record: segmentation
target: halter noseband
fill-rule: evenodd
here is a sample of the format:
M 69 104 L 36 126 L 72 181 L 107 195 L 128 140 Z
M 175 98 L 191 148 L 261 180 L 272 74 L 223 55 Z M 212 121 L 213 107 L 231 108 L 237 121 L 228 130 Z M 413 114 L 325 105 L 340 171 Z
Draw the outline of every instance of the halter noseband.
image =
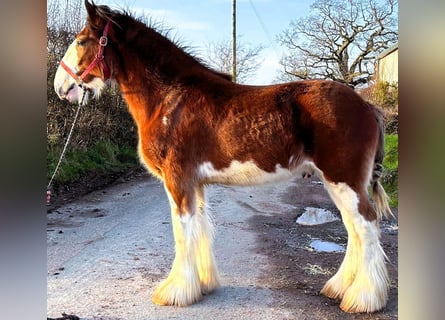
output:
M 70 67 L 65 64 L 63 60 L 60 61 L 60 64 L 70 76 L 74 78 L 77 84 L 82 88 L 83 81 L 87 75 L 91 72 L 91 70 L 99 64 L 102 68 L 103 73 L 105 80 L 109 79 L 110 75 L 110 71 L 107 65 L 104 60 L 104 54 L 103 56 L 104 49 L 108 42 L 107 36 L 110 25 L 110 21 L 109 19 L 105 27 L 102 35 L 99 40 L 99 50 L 94 60 L 90 64 L 83 72 L 79 77 Z

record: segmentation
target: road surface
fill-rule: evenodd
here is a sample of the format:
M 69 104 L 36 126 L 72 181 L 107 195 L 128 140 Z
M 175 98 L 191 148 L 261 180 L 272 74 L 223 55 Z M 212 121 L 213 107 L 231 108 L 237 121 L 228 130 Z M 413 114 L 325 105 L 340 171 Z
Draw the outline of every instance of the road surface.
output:
M 168 201 L 162 186 L 158 181 L 149 177 L 143 177 L 130 182 L 92 193 L 82 199 L 64 206 L 48 215 L 47 246 L 48 271 L 47 282 L 47 303 L 48 317 L 60 317 L 61 313 L 74 314 L 84 319 L 285 319 L 290 316 L 289 311 L 277 305 L 272 292 L 259 277 L 267 268 L 267 258 L 255 249 L 255 234 L 247 220 L 260 211 L 265 214 L 293 210 L 291 206 L 279 202 L 281 194 L 286 191 L 288 184 L 253 188 L 239 188 L 212 186 L 207 188 L 208 210 L 214 217 L 216 228 L 215 253 L 220 272 L 222 287 L 206 297 L 199 303 L 188 308 L 162 307 L 151 303 L 151 296 L 157 284 L 167 276 L 173 258 L 174 250 Z
M 317 253 L 309 247 L 313 240 L 332 240 L 345 247 L 347 240 L 346 232 L 341 221 L 330 222 L 322 226 L 298 226 L 295 221 L 308 205 L 329 209 L 339 215 L 319 181 L 291 181 L 275 185 L 256 187 L 237 187 L 211 186 L 206 189 L 207 209 L 215 219 L 215 254 L 220 273 L 222 286 L 195 305 L 183 308 L 156 306 L 150 300 L 157 285 L 167 277 L 174 255 L 174 247 L 168 201 L 163 186 L 147 174 L 126 182 L 91 193 L 48 214 L 47 237 L 47 317 L 60 318 L 62 313 L 75 315 L 84 320 L 195 319 L 250 319 L 328 319 L 332 320 L 367 319 L 397 319 L 397 280 L 397 222 L 383 222 L 382 227 L 382 244 L 390 259 L 388 266 L 391 282 L 388 304 L 384 311 L 372 314 L 345 314 L 338 307 L 339 303 L 318 294 L 325 282 L 338 268 L 345 253 Z

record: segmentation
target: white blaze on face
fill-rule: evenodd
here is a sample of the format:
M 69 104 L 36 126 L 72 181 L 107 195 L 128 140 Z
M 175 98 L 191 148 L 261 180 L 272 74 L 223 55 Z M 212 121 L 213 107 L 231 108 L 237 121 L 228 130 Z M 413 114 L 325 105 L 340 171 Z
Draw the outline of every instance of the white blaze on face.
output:
M 59 65 L 55 75 L 54 82 L 54 88 L 56 92 L 60 99 L 66 99 L 70 102 L 75 103 L 81 103 L 83 95 L 84 90 L 78 86 L 75 79 L 62 67 Z M 62 59 L 65 64 L 76 74 L 79 70 L 77 64 L 79 59 L 78 58 L 76 47 L 78 41 L 76 40 L 72 42 L 67 51 Z M 82 84 L 92 90 L 94 96 L 98 96 L 105 84 L 103 80 L 99 78 L 95 78 L 88 83 Z M 87 103 L 87 97 L 85 97 L 84 103 Z
M 79 88 L 75 80 L 63 68 L 59 65 L 55 75 L 54 82 L 54 88 L 60 99 L 66 99 L 71 102 L 80 102 L 83 92 L 82 88 Z M 71 68 L 73 72 L 77 72 L 77 62 L 78 60 L 76 48 L 76 41 L 73 41 L 62 59 L 67 66 Z

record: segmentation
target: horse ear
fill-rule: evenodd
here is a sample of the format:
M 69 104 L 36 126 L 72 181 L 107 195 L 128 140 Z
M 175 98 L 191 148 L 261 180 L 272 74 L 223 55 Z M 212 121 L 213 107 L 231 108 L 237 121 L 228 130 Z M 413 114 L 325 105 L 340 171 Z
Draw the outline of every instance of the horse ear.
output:
M 87 10 L 87 21 L 90 25 L 92 27 L 95 29 L 99 29 L 102 27 L 103 23 L 102 19 L 98 11 L 100 11 L 97 9 L 100 9 L 92 0 L 91 3 L 87 0 L 85 0 L 85 6 Z
M 87 19 L 90 23 L 94 25 L 97 20 L 98 17 L 97 12 L 97 6 L 92 1 L 91 3 L 87 0 L 85 0 L 85 5 L 87 12 Z

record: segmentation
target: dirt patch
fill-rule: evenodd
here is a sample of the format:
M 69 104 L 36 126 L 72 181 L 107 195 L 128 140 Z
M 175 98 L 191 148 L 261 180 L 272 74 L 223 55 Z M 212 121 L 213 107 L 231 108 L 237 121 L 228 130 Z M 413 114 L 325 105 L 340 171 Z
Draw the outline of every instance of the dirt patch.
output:
M 288 309 L 298 315 L 304 314 L 308 316 L 303 319 L 397 319 L 398 309 L 398 268 L 397 264 L 398 238 L 397 228 L 391 228 L 395 221 L 383 221 L 381 225 L 382 232 L 381 239 L 383 247 L 390 261 L 387 265 L 391 282 L 387 307 L 383 311 L 370 314 L 346 314 L 339 309 L 339 302 L 318 294 L 325 283 L 337 270 L 344 257 L 344 253 L 317 252 L 310 248 L 309 243 L 315 239 L 334 242 L 346 248 L 347 240 L 347 234 L 342 222 L 337 221 L 315 226 L 308 226 L 298 225 L 295 221 L 303 212 L 305 207 L 312 206 L 327 209 L 340 217 L 339 213 L 321 184 L 317 180 L 312 179 L 289 190 L 288 194 L 283 197 L 283 201 L 294 206 L 296 210 L 291 214 L 278 214 L 274 216 L 264 215 L 257 215 L 249 221 L 253 228 L 258 232 L 256 252 L 267 255 L 270 268 L 263 276 L 264 284 L 274 290 L 275 300 L 273 305 Z

